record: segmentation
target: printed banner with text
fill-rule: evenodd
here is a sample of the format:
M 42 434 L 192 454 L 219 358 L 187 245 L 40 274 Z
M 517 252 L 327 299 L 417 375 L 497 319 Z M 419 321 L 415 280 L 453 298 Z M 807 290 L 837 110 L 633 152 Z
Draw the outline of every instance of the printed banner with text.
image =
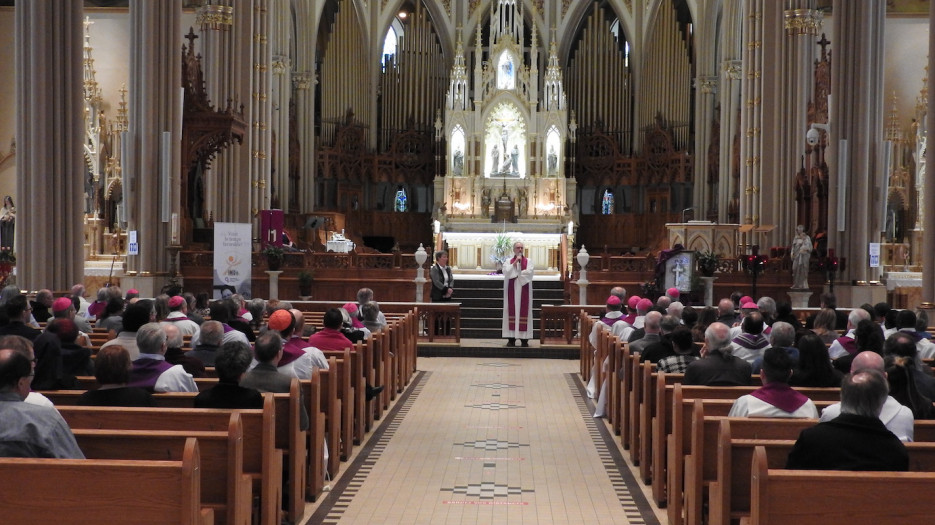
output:
M 225 298 L 235 293 L 243 295 L 247 299 L 251 298 L 251 253 L 252 249 L 251 232 L 251 223 L 214 223 L 214 280 L 213 287 L 215 299 Z

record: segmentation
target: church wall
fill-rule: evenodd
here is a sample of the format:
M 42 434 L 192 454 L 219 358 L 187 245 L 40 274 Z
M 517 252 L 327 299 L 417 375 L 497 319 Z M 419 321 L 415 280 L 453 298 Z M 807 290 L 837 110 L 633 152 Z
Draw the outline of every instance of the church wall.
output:
M 890 109 L 894 90 L 897 98 L 897 109 L 902 129 L 908 128 L 915 113 L 916 98 L 920 93 L 925 68 L 927 64 L 927 43 L 929 35 L 928 20 L 924 17 L 911 17 L 899 18 L 889 17 L 885 27 L 884 92 L 886 96 L 885 111 Z
M 15 74 L 14 45 L 14 9 L 3 9 L 0 13 L 0 50 L 0 78 L 11 79 L 6 82 L 0 83 L 0 124 L 0 159 L 10 151 L 10 145 L 15 135 L 16 101 L 15 90 L 15 84 L 12 80 Z M 11 194 L 15 202 L 19 202 L 18 196 L 16 192 L 15 167 L 15 157 L 0 165 L 0 194 Z

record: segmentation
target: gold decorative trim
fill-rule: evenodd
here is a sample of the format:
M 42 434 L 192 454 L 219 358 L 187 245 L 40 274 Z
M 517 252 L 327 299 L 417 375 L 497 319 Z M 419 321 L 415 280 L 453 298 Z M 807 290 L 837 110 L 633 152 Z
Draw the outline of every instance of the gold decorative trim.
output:
M 805 9 L 793 9 L 784 12 L 784 26 L 787 35 L 791 36 L 816 35 L 821 31 L 823 19 L 823 12 L 817 10 Z
M 224 31 L 229 30 L 233 23 L 233 7 L 220 5 L 203 5 L 198 11 L 196 21 L 201 27 L 202 31 Z
M 723 70 L 725 77 L 731 80 L 740 80 L 742 77 L 742 62 L 738 60 L 731 60 L 723 62 Z

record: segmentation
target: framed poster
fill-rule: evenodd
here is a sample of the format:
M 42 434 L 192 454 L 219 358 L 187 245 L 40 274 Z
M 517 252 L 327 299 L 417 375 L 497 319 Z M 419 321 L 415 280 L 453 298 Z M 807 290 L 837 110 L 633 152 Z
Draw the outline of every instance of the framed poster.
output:
M 687 251 L 676 254 L 665 262 L 665 272 L 664 285 L 665 289 L 675 287 L 681 292 L 690 292 L 694 266 L 695 252 L 691 251 Z

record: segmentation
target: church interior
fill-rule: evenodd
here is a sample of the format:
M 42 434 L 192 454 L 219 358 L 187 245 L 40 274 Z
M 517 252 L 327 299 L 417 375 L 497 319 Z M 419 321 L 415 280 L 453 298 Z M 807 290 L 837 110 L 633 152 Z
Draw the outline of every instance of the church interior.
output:
M 425 275 L 438 250 L 447 250 L 456 281 L 493 282 L 499 309 L 500 269 L 518 240 L 537 268 L 536 342 L 568 337 L 554 355 L 586 360 L 575 307 L 599 315 L 612 286 L 654 298 L 674 286 L 686 303 L 710 306 L 737 291 L 816 311 L 823 293 L 834 293 L 841 309 L 887 301 L 892 307 L 935 309 L 935 239 L 923 233 L 935 225 L 935 184 L 926 176 L 930 78 L 935 10 L 928 0 L 220 0 L 0 0 L 0 178 L 0 255 L 0 280 L 27 291 L 120 286 L 150 298 L 174 289 L 219 297 L 220 229 L 243 225 L 249 297 L 341 304 L 368 286 L 382 303 L 427 304 L 432 283 Z M 431 330 L 418 328 L 420 366 L 396 370 L 405 379 L 354 439 L 354 451 L 330 450 L 352 469 L 328 487 L 355 505 L 308 501 L 304 522 L 473 523 L 539 522 L 683 523 L 683 501 L 662 498 L 653 479 L 683 472 L 646 472 L 627 437 L 626 385 L 614 417 L 598 420 L 578 381 L 591 369 L 572 360 L 495 359 L 501 326 L 470 325 L 466 308 L 425 304 L 422 315 L 464 317 L 458 337 L 482 339 L 480 356 L 443 362 L 445 349 L 420 346 Z M 420 455 L 451 455 L 451 441 L 459 447 L 452 459 L 418 470 Z M 565 327 L 562 337 L 546 331 L 546 304 Z M 395 432 L 412 446 L 379 457 Z M 562 410 L 534 406 L 560 391 Z M 563 449 L 550 439 L 587 444 L 580 453 Z M 434 426 L 445 442 L 429 441 L 423 430 Z M 493 457 L 508 448 L 530 459 Z M 380 490 L 400 484 L 397 500 Z

